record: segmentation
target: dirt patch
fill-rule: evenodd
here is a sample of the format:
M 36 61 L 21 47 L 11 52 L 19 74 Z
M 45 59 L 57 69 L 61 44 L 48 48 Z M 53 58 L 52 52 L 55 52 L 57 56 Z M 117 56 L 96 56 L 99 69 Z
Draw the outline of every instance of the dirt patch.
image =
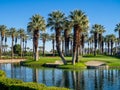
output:
M 25 61 L 27 59 L 2 59 L 1 58 L 0 63 L 18 63 L 22 61 Z

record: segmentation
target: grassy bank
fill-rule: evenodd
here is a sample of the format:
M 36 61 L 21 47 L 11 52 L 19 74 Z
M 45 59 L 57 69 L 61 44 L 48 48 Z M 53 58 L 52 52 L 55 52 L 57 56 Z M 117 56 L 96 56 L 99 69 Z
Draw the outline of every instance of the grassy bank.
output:
M 88 61 L 101 61 L 106 62 L 107 65 L 111 67 L 117 66 L 115 67 L 120 66 L 120 57 L 113 56 L 99 55 L 95 56 L 95 57 L 92 55 L 85 55 L 87 56 L 80 57 L 80 62 L 75 64 L 76 65 L 72 65 L 71 63 L 72 57 L 65 57 L 68 62 L 68 65 L 61 65 L 57 68 L 68 69 L 75 69 L 86 68 L 86 65 L 84 63 Z M 61 60 L 60 57 L 42 57 L 37 61 L 35 61 L 31 59 L 28 60 L 24 62 L 23 61 L 23 65 L 27 66 L 38 67 L 39 67 L 45 64 L 46 63 L 54 63 L 56 61 Z
M 0 90 L 70 90 L 66 88 L 54 87 L 48 87 L 43 84 L 34 83 L 32 82 L 28 82 L 26 83 L 22 81 L 17 79 L 13 79 L 7 78 L 5 72 L 0 70 Z

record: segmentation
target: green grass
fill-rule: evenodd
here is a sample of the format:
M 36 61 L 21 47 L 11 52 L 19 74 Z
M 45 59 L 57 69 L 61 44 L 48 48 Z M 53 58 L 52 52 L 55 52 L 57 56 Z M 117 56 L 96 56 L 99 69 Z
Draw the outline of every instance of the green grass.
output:
M 60 57 L 39 57 L 41 58 L 37 61 L 35 61 L 32 59 L 31 58 L 26 61 L 23 62 L 23 65 L 28 66 L 39 67 L 45 64 L 46 63 L 53 63 L 57 60 L 60 60 Z
M 95 56 L 91 55 L 84 55 L 86 56 L 80 57 L 80 62 L 75 64 L 76 65 L 72 65 L 71 63 L 72 57 L 65 57 L 65 58 L 69 63 L 66 65 L 61 65 L 57 68 L 68 69 L 75 69 L 86 68 L 85 64 L 84 63 L 88 61 L 101 61 L 106 62 L 106 64 L 112 67 L 113 66 L 120 66 L 120 57 L 113 56 L 99 55 Z M 37 61 L 35 61 L 31 59 L 28 60 L 23 62 L 23 65 L 35 67 L 40 67 L 46 63 L 53 63 L 58 60 L 61 60 L 60 57 L 39 57 L 41 58 Z
M 114 56 L 98 55 L 96 56 L 95 57 L 90 55 L 91 56 L 87 55 L 83 57 L 82 56 L 81 62 L 84 63 L 88 61 L 101 61 L 106 62 L 107 65 L 112 66 L 120 66 L 120 57 Z

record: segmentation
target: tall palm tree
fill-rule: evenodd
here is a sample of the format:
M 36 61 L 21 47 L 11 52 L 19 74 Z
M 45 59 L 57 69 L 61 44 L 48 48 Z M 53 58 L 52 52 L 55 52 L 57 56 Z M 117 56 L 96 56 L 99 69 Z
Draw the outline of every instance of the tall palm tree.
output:
M 88 32 L 85 30 L 86 31 L 82 32 L 81 41 L 81 43 L 82 55 L 84 55 L 84 45 L 88 38 Z
M 3 42 L 4 38 L 7 28 L 5 25 L 0 25 L 0 30 L 1 38 L 0 51 L 0 58 L 1 60 L 2 50 Z
M 19 30 L 18 28 L 18 32 L 20 39 L 21 51 L 21 57 L 22 59 L 23 51 L 22 42 L 25 31 L 24 33 L 24 29 L 20 28 Z
M 109 37 L 111 45 L 111 55 L 113 55 L 113 48 L 114 42 L 116 38 L 114 34 L 110 34 Z
M 45 56 L 45 44 L 48 39 L 49 39 L 49 34 L 47 33 L 42 33 L 40 38 L 42 39 L 43 45 L 43 56 Z
M 110 46 L 110 40 L 109 35 L 106 35 L 104 39 L 106 48 L 104 49 L 108 49 L 107 50 L 106 54 L 107 52 L 109 56 Z
M 10 27 L 9 35 L 11 36 L 12 40 L 11 52 L 11 56 L 13 59 L 14 55 L 13 48 L 15 35 L 16 33 L 16 29 L 12 27 L 11 29 Z
M 94 37 L 94 56 L 96 56 L 96 51 L 97 47 L 98 37 L 99 30 L 101 30 L 101 25 L 97 24 L 95 24 L 92 26 L 91 33 L 93 33 Z M 101 36 L 101 32 L 100 35 Z M 100 37 L 100 38 L 101 38 L 102 37 Z
M 27 44 L 27 41 L 29 37 L 30 36 L 25 33 L 23 39 L 24 37 L 24 42 L 25 44 L 24 49 L 26 55 Z
M 71 21 L 67 20 L 64 21 L 64 25 L 63 28 L 64 26 L 64 31 L 65 43 L 65 55 L 68 56 L 69 56 L 69 43 L 70 39 L 69 41 L 70 37 L 69 36 L 72 29 L 72 25 Z
M 50 38 L 52 41 L 52 51 L 54 57 L 55 55 L 55 34 L 51 34 Z
M 65 47 L 65 39 L 64 35 L 61 35 L 61 39 L 62 45 L 62 52 L 64 55 Z
M 79 62 L 78 61 L 78 52 L 80 45 L 80 41 L 82 30 L 86 29 L 87 27 L 88 29 L 88 19 L 84 12 L 83 12 L 80 10 L 75 10 L 69 13 L 71 14 L 69 16 L 73 24 L 74 33 L 73 37 L 74 36 L 73 40 L 74 38 L 73 45 L 73 51 L 72 64 L 75 64 L 75 61 Z
M 34 58 L 37 62 L 38 58 L 38 43 L 39 35 L 39 31 L 44 31 L 46 26 L 45 23 L 45 21 L 43 17 L 38 14 L 33 15 L 30 19 L 30 23 L 29 21 L 27 28 L 28 32 L 33 32 L 33 44 L 34 48 L 33 49 L 35 50 L 34 54 Z
M 119 40 L 120 38 L 120 23 L 118 23 L 117 25 L 116 23 L 115 32 L 117 32 L 118 30 L 119 36 Z
M 104 26 L 100 25 L 99 26 L 98 38 L 99 44 L 99 48 L 101 53 L 103 53 L 102 50 L 103 52 L 102 48 L 103 49 L 102 45 L 103 47 L 103 40 L 102 36 L 103 38 L 102 34 L 106 31 L 105 30 Z
M 61 58 L 64 64 L 68 64 L 67 63 L 65 59 L 63 53 L 62 55 L 60 44 L 61 46 L 61 37 L 60 39 L 61 34 L 61 30 L 63 30 L 63 25 L 65 18 L 63 13 L 59 11 L 53 11 L 53 12 L 49 14 L 49 16 L 48 21 L 47 19 L 48 25 L 46 26 L 51 27 L 51 30 L 55 29 L 53 30 L 55 30 L 56 42 L 56 47 L 58 54 Z
M 73 51 L 73 33 L 72 33 L 70 34 L 69 34 L 70 46 L 70 55 L 72 55 Z
M 6 48 L 5 49 L 6 52 L 8 46 L 7 43 L 7 39 L 9 36 L 9 29 L 7 29 L 5 35 L 5 40 L 4 40 Z

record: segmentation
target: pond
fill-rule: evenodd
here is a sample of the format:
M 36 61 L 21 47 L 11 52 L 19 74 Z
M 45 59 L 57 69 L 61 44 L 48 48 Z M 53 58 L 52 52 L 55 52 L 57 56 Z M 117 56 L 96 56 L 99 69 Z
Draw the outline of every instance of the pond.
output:
M 7 77 L 20 79 L 26 82 L 34 82 L 43 83 L 48 86 L 52 86 L 65 87 L 75 90 L 120 90 L 120 70 L 118 69 L 108 69 L 110 70 L 104 69 L 93 69 L 77 70 L 78 71 L 73 70 L 55 69 L 42 68 L 36 69 L 38 68 L 33 68 L 25 67 L 13 64 L 0 64 L 0 69 L 4 70 L 6 72 L 7 76 Z

